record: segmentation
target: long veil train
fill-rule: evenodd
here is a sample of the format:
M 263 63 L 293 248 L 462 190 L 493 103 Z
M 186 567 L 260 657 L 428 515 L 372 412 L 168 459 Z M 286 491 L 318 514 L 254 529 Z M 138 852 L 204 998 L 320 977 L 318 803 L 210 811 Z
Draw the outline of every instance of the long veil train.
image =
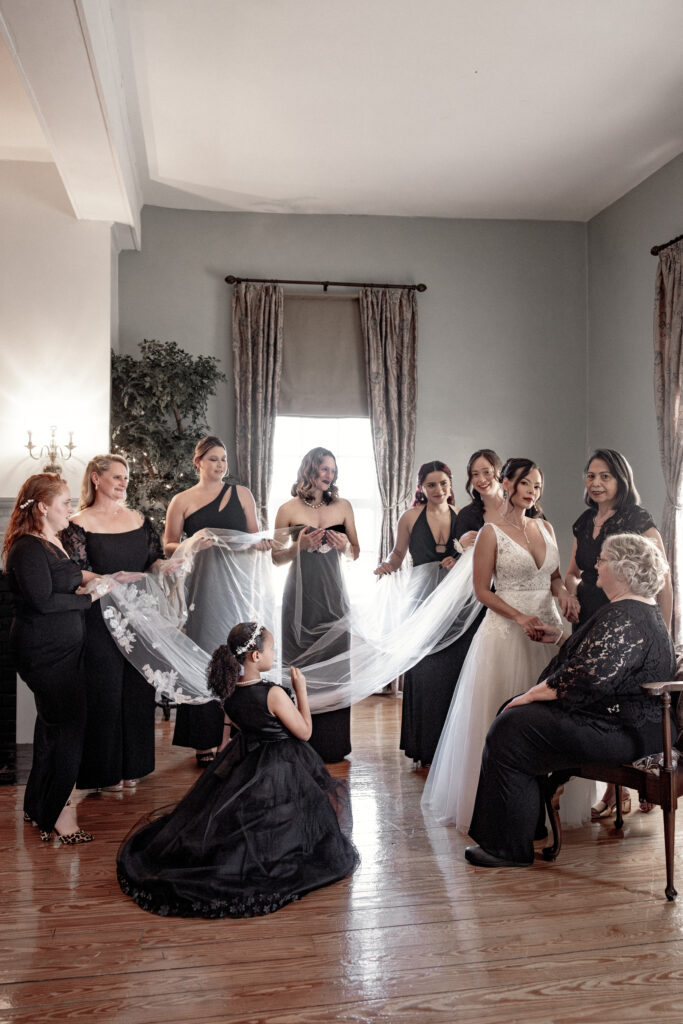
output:
M 269 535 L 205 529 L 181 544 L 159 573 L 119 582 L 107 579 L 95 584 L 99 588 L 102 614 L 120 650 L 158 692 L 176 702 L 203 703 L 214 698 L 207 688 L 206 674 L 212 651 L 225 641 L 229 629 L 240 621 L 259 620 L 275 635 L 276 652 L 280 650 L 280 610 L 276 600 L 271 553 L 256 546 Z M 369 578 L 362 597 L 352 602 L 342 618 L 319 625 L 311 635 L 301 620 L 301 578 L 297 572 L 297 598 L 294 605 L 294 629 L 305 639 L 306 655 L 303 662 L 312 712 L 321 712 L 346 707 L 379 690 L 431 652 L 442 649 L 464 633 L 482 608 L 472 592 L 472 549 L 467 550 L 448 573 L 435 563 L 410 568 L 381 579 Z M 289 665 L 278 664 L 271 676 L 287 682 Z

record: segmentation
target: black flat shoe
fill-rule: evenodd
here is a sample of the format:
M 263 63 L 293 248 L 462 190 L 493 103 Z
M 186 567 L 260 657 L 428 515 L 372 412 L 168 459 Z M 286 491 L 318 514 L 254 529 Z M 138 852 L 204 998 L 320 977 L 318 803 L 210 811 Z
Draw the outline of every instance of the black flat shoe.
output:
M 470 846 L 465 849 L 465 859 L 470 863 L 476 866 L 489 868 L 512 867 L 529 867 L 533 861 L 523 862 L 514 861 L 495 856 L 484 849 L 480 846 Z

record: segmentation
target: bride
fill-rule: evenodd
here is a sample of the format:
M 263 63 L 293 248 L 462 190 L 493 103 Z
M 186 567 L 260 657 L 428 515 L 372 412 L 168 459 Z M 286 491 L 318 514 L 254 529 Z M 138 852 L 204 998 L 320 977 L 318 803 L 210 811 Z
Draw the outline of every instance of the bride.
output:
M 552 648 L 534 641 L 544 623 L 556 625 L 561 636 L 561 620 L 555 601 L 568 617 L 571 601 L 561 578 L 559 554 L 552 526 L 540 517 L 539 501 L 543 487 L 543 474 L 533 461 L 522 458 L 509 459 L 501 471 L 504 500 L 503 508 L 480 530 L 474 551 L 473 574 L 476 597 L 489 608 L 469 650 L 424 790 L 421 806 L 435 813 L 441 823 L 453 823 L 465 834 L 469 830 L 486 734 L 501 704 L 533 684 L 552 656 Z M 492 577 L 496 592 L 490 590 Z

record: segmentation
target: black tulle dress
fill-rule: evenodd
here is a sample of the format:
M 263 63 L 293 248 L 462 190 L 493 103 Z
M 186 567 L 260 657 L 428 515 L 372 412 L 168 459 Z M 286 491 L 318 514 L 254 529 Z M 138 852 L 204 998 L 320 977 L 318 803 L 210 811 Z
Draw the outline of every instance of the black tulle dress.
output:
M 97 602 L 86 613 L 85 665 L 87 680 L 87 718 L 78 786 L 86 789 L 115 785 L 123 779 L 138 779 L 154 771 L 154 729 L 155 691 L 124 657 L 112 636 Z M 80 568 L 100 574 L 112 574 L 118 571 L 145 572 L 156 559 L 164 558 L 161 543 L 150 521 L 146 519 L 136 530 L 113 534 L 88 532 L 72 521 L 62 535 L 63 545 Z
M 348 600 L 342 574 L 341 553 L 334 548 L 326 552 L 302 550 L 290 566 L 283 594 L 282 627 L 282 662 L 285 667 L 294 665 L 305 673 L 307 649 L 315 639 L 317 628 L 341 618 L 348 612 Z M 327 764 L 338 762 L 351 752 L 350 706 L 336 710 L 313 715 L 313 732 L 309 742 Z M 325 649 L 325 660 L 342 654 L 349 649 L 349 638 L 343 634 Z M 296 608 L 297 578 L 299 565 L 301 577 L 301 603 L 300 624 L 297 620 Z M 326 528 L 345 534 L 346 530 L 343 523 Z M 303 527 L 296 527 L 297 535 Z
M 217 917 L 247 917 L 270 913 L 314 890 L 341 880 L 353 871 L 360 860 L 353 844 L 342 832 L 338 820 L 350 825 L 348 793 L 344 781 L 331 778 L 322 761 L 308 743 L 295 738 L 267 708 L 268 691 L 274 684 L 265 680 L 238 688 L 225 703 L 225 711 L 240 731 L 174 809 L 161 809 L 140 822 L 119 848 L 117 867 L 120 886 L 143 909 L 162 915 Z
M 218 702 L 212 701 L 202 705 L 180 705 L 177 710 L 172 744 L 200 750 L 208 750 L 221 744 L 223 733 L 223 712 Z M 247 531 L 246 517 L 238 496 L 237 488 L 234 484 L 226 483 L 217 497 L 211 502 L 187 516 L 184 522 L 184 531 L 187 537 L 191 537 L 202 529 L 208 528 Z M 211 632 L 215 623 L 209 622 L 202 600 L 202 593 L 187 594 L 188 607 L 200 609 L 195 618 L 190 610 L 184 630 L 196 643 L 210 654 L 218 644 L 224 642 L 228 632 L 236 623 L 225 623 L 224 634 L 217 644 L 214 638 L 208 642 L 204 633 Z M 209 548 L 196 553 L 197 564 L 203 567 L 217 554 Z M 229 487 L 233 487 L 230 496 L 224 508 L 219 508 Z
M 404 678 L 400 747 L 409 758 L 424 765 L 431 764 L 468 649 L 481 620 L 479 615 L 463 636 L 442 650 L 429 655 L 405 673 Z M 440 561 L 447 557 L 459 557 L 454 542 L 456 535 L 456 512 L 451 508 L 451 527 L 445 551 L 437 552 L 435 539 L 428 525 L 425 506 L 415 521 L 410 537 L 409 550 L 415 566 Z M 444 577 L 448 570 L 440 570 Z
M 606 537 L 625 532 L 642 534 L 656 526 L 648 511 L 639 505 L 631 505 L 617 510 L 604 522 L 596 538 L 593 538 L 594 522 L 597 509 L 590 507 L 573 523 L 573 532 L 576 538 L 576 563 L 581 572 L 581 580 L 577 589 L 577 596 L 580 606 L 579 620 L 574 627 L 575 631 L 592 617 L 597 610 L 609 602 L 607 596 L 597 583 L 597 574 L 596 561 Z

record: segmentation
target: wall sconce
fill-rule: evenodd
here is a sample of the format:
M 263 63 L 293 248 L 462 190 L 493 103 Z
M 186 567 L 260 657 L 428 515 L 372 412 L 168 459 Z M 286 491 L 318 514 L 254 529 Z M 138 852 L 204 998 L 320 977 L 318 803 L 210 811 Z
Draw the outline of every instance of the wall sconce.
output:
M 33 454 L 33 449 L 38 447 L 32 441 L 32 431 L 28 430 L 28 443 L 26 446 L 32 459 L 39 460 L 46 457 L 49 461 L 43 468 L 43 472 L 57 473 L 61 473 L 62 469 L 61 465 L 57 463 L 57 457 L 64 461 L 68 461 L 71 457 L 73 449 L 76 447 L 73 443 L 73 431 L 69 431 L 69 441 L 65 448 L 57 445 L 56 440 L 56 426 L 50 426 L 50 440 L 48 444 L 41 447 L 37 455 Z

